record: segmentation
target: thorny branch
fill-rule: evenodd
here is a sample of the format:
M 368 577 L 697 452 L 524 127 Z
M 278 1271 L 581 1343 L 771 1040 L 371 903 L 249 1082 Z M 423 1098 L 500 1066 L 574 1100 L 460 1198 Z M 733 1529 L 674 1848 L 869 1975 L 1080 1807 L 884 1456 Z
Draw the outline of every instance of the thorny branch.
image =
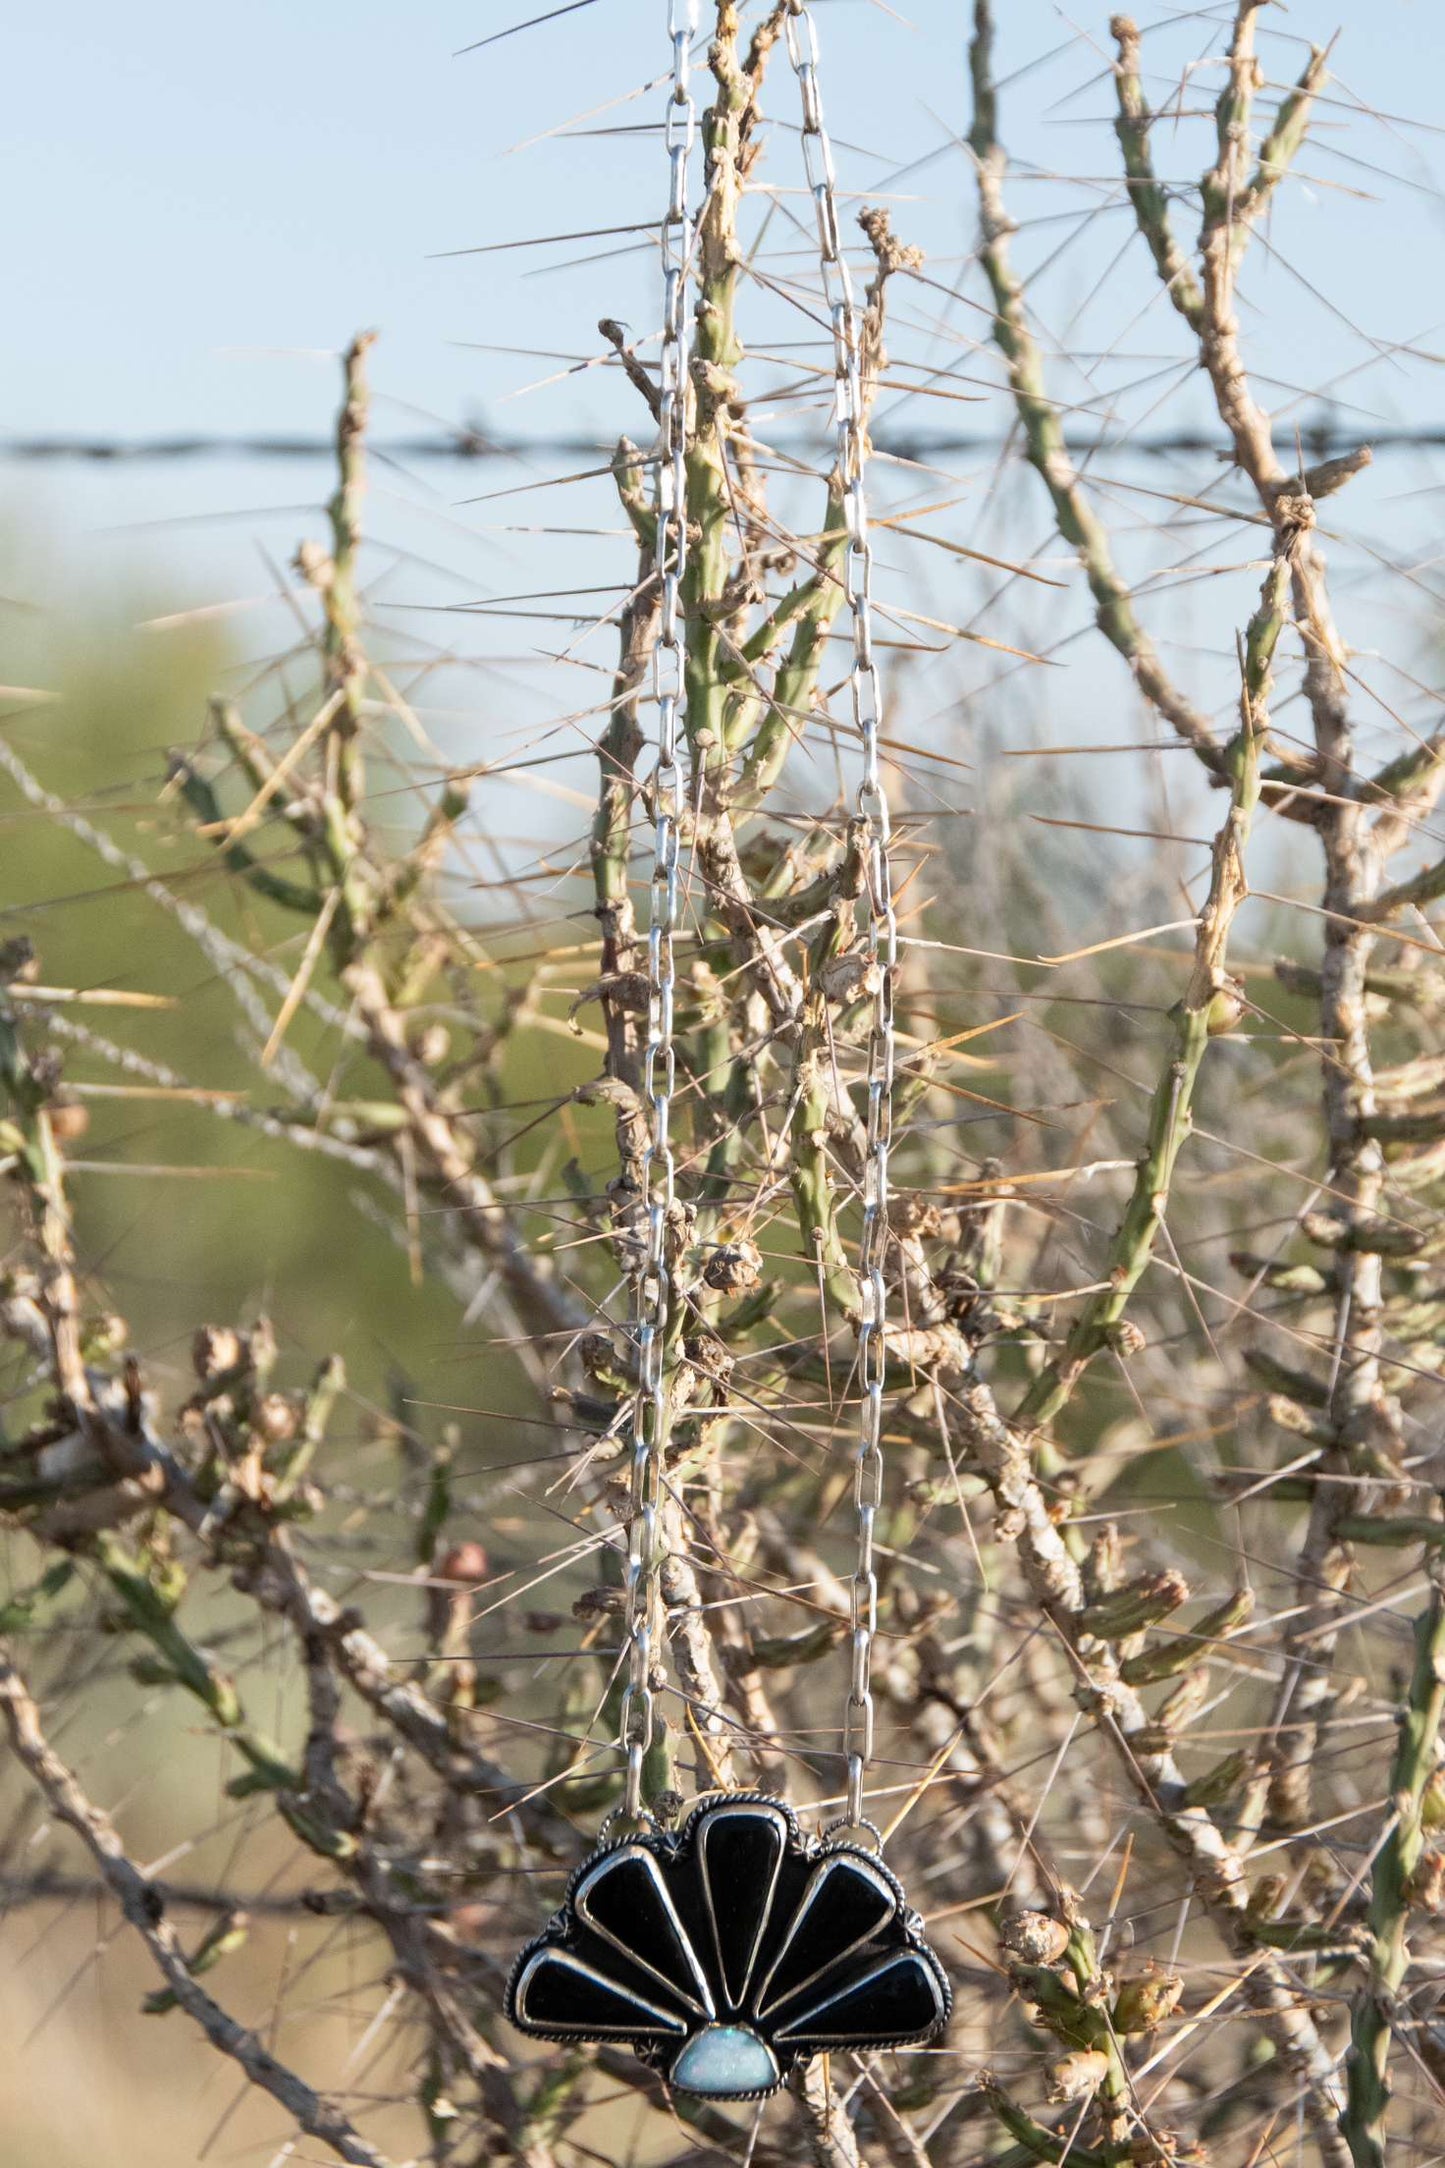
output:
M 386 2157 L 361 2137 L 345 2116 L 278 2061 L 251 2032 L 242 2027 L 199 1985 L 185 1959 L 160 1893 L 127 1856 L 108 1817 L 87 1798 L 74 1776 L 54 1752 L 44 1734 L 35 1704 L 6 1653 L 0 1650 L 0 1702 L 12 1749 L 44 1794 L 50 1810 L 83 1841 L 130 1923 L 150 1952 L 178 2005 L 201 2027 L 214 2047 L 238 2063 L 252 2084 L 272 2095 L 303 2130 L 325 2142 L 340 2159 L 369 2168 L 386 2168 Z
M 519 2048 L 499 2015 L 514 1947 L 544 1918 L 617 1796 L 623 1444 L 637 1358 L 622 1320 L 639 1259 L 646 1008 L 638 875 L 654 813 L 648 687 L 659 617 L 646 436 L 659 417 L 646 341 L 606 318 L 603 355 L 638 401 L 610 483 L 636 547 L 589 746 L 595 803 L 560 932 L 534 912 L 485 925 L 444 900 L 487 812 L 485 771 L 429 759 L 413 828 L 396 841 L 393 730 L 422 731 L 381 659 L 365 578 L 369 336 L 345 354 L 327 538 L 297 556 L 300 604 L 310 612 L 303 695 L 213 706 L 203 744 L 175 756 L 170 800 L 185 815 L 185 881 L 163 879 L 2 745 L 0 764 L 23 803 L 161 908 L 226 982 L 254 1057 L 250 1094 L 199 1093 L 179 1066 L 76 1020 L 22 942 L 2 952 L 0 1158 L 17 1208 L 0 1327 L 14 1353 L 0 1507 L 26 1565 L 0 1611 L 7 1644 L 102 1650 L 100 1677 L 183 1698 L 222 1747 L 230 1789 L 297 1846 L 307 1888 L 297 1900 L 207 1882 L 173 1888 L 136 1867 L 42 1730 L 15 1660 L 0 1667 L 0 1701 L 20 1760 L 84 1845 L 164 1975 L 150 2009 L 181 2008 L 298 2124 L 348 2160 L 382 2160 L 211 1997 L 270 1919 L 346 1918 L 373 1937 L 407 2021 L 402 2103 L 434 2168 L 570 2168 L 616 2143 L 616 2114 L 647 2117 L 638 2144 L 669 2158 L 794 2168 L 1271 2158 L 1285 2131 L 1326 2168 L 1376 2168 L 1442 2067 L 1434 1973 L 1445 1546 L 1426 1392 L 1438 1385 L 1444 1302 L 1434 1195 L 1445 1163 L 1435 842 L 1422 870 L 1392 862 L 1422 834 L 1445 778 L 1434 715 L 1397 756 L 1366 772 L 1353 651 L 1334 613 L 1317 508 L 1368 465 L 1368 448 L 1299 473 L 1250 378 L 1239 295 L 1265 218 L 1284 202 L 1325 84 L 1326 55 L 1268 93 L 1253 0 L 1234 9 L 1197 190 L 1164 179 L 1147 38 L 1114 17 L 1116 137 L 1146 283 L 1201 367 L 1228 447 L 1221 499 L 1188 501 L 1261 539 L 1237 651 L 1237 715 L 1176 683 L 1153 632 L 1158 596 L 1122 571 L 1099 479 L 1069 452 L 1036 285 L 1014 225 L 989 0 L 974 0 L 970 164 L 990 332 L 1027 463 L 1138 698 L 1184 747 L 1199 802 L 1227 807 L 1190 869 L 1192 955 L 1046 958 L 1035 916 L 1068 910 L 1005 824 L 976 820 L 967 845 L 929 817 L 925 735 L 900 669 L 887 718 L 906 932 L 889 1283 L 888 1489 L 878 1518 L 878 1745 L 868 1807 L 958 1977 L 953 2029 L 918 2056 L 810 2066 L 784 2100 L 754 2116 L 675 2094 L 622 2046 Z M 846 597 L 845 479 L 799 477 L 765 439 L 769 394 L 815 395 L 829 365 L 815 294 L 786 248 L 773 278 L 765 233 L 790 205 L 762 166 L 785 8 L 714 0 L 687 455 L 687 922 L 678 931 L 677 1203 L 669 1233 L 680 1300 L 666 1353 L 670 1408 L 662 1541 L 665 1661 L 646 1783 L 652 1813 L 736 1784 L 785 1791 L 817 1823 L 837 1812 L 870 981 L 832 638 Z M 373 1421 L 333 1359 L 284 1390 L 278 1334 L 267 1322 L 201 1327 L 191 1378 L 166 1387 L 91 1273 L 69 1152 L 86 1110 L 88 1066 L 349 1170 L 406 1255 L 486 1318 L 538 1395 L 521 1450 L 468 1495 L 422 1400 L 394 1418 L 404 1473 L 381 1498 L 364 1491 L 337 1436 L 339 1409 Z M 1316 854 L 1319 952 L 1262 989 L 1245 911 L 1271 811 Z M 864 426 L 936 270 L 865 207 Z M 1394 1629 L 1399 1587 L 1371 1574 L 1422 1561 L 1428 1583 L 1411 1672 L 1370 1654 L 1370 1629 Z M 0 1892 L 29 1907 L 74 1897 L 85 1880 L 0 1849 Z M 272 1713 L 250 1676 L 285 1649 L 289 1684 Z M 518 1124 L 518 1073 L 544 1072 L 547 1112 Z M 1241 1302 L 1210 1281 L 1209 1244 L 1228 1239 Z M 188 1958 L 167 1906 L 215 1914 Z M 1296 746 L 1276 719 L 1292 695 L 1313 742 Z

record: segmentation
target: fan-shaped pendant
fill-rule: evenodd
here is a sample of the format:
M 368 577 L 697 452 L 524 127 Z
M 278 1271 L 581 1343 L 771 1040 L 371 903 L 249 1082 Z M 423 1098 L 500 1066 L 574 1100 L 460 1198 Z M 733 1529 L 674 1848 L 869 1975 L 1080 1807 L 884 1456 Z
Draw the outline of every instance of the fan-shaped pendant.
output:
M 519 1957 L 508 1984 L 506 2014 L 522 2032 L 554 2041 L 627 2042 L 682 2090 L 719 2099 L 757 2098 L 775 2090 L 794 2063 L 818 2053 L 922 2043 L 943 2027 L 952 2005 L 949 1982 L 893 1874 L 862 1847 L 807 1839 L 787 1806 L 760 1795 L 730 1795 L 702 1803 L 677 1835 L 651 1833 L 605 1846 L 574 1873 L 562 1908 Z

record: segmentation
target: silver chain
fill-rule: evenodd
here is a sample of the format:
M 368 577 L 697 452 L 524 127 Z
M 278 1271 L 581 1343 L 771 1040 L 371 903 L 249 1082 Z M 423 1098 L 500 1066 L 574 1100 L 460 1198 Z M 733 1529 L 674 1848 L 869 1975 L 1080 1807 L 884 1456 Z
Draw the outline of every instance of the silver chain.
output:
M 644 1763 L 654 1735 L 654 1661 L 667 1412 L 666 1352 L 672 1292 L 668 1244 L 676 1173 L 669 1128 L 675 1073 L 673 1025 L 678 894 L 680 773 L 677 755 L 684 704 L 684 653 L 680 594 L 686 559 L 686 304 L 694 235 L 686 197 L 697 118 L 689 87 L 689 57 L 697 22 L 697 0 L 668 0 L 673 77 L 664 137 L 669 160 L 669 200 L 661 231 L 664 295 L 655 504 L 660 627 L 653 663 L 659 742 L 653 781 L 655 825 L 648 955 L 648 1034 L 643 1067 L 650 1136 L 643 1163 L 647 1255 L 634 1293 L 638 1380 L 633 1406 L 631 1487 L 626 1578 L 628 1667 L 619 1728 L 627 1765 L 623 1813 L 633 1821 L 641 1815 Z M 801 96 L 804 163 L 817 220 L 821 273 L 834 344 L 836 455 L 847 535 L 843 585 L 852 626 L 851 708 L 864 759 L 855 805 L 863 828 L 873 1006 L 867 1055 L 867 1125 L 859 1260 L 861 1417 L 854 1481 L 858 1545 L 851 1585 L 850 1676 L 844 1723 L 845 1825 L 863 1825 L 865 1779 L 873 1747 L 872 1646 L 877 1627 L 876 1516 L 882 1500 L 886 1301 L 885 1268 L 895 1057 L 894 1006 L 898 948 L 889 852 L 891 816 L 879 769 L 881 687 L 873 647 L 860 316 L 840 235 L 834 162 L 820 100 L 817 28 L 806 0 L 789 0 L 784 35 Z
M 644 1764 L 655 1733 L 653 1670 L 657 1639 L 664 1463 L 668 1424 L 666 1358 L 672 1292 L 668 1237 L 675 1191 L 675 1162 L 669 1133 L 676 1064 L 673 1044 L 679 848 L 679 735 L 684 709 L 684 656 L 681 593 L 686 557 L 687 298 L 695 234 L 686 199 L 697 118 L 689 87 L 690 53 L 697 26 L 697 0 L 668 0 L 672 69 L 664 135 L 669 164 L 669 198 L 661 229 L 664 300 L 660 374 L 659 447 L 655 473 L 655 563 L 660 592 L 660 628 L 653 656 L 653 681 L 658 720 L 658 753 L 652 781 L 655 820 L 648 951 L 648 1028 L 644 1059 L 644 1091 L 649 1113 L 649 1139 L 643 1161 L 646 1255 L 635 1285 L 633 1327 L 637 1356 L 637 1381 L 631 1424 L 632 1460 L 626 1577 L 627 1680 L 621 1705 L 620 1740 L 626 1759 L 624 1815 L 634 1822 L 641 1816 Z
M 867 1053 L 867 1124 L 858 1276 L 861 1308 L 858 1337 L 861 1414 L 854 1480 L 858 1545 L 851 1585 L 850 1677 L 843 1736 L 846 1767 L 844 1825 L 853 1830 L 864 1824 L 864 1785 L 873 1747 L 872 1647 L 877 1625 L 877 1581 L 874 1559 L 875 1522 L 882 1498 L 886 1301 L 884 1258 L 887 1236 L 895 1054 L 894 1009 L 898 943 L 890 861 L 890 813 L 878 766 L 881 690 L 871 626 L 872 557 L 865 486 L 866 446 L 860 315 L 840 234 L 835 171 L 818 82 L 819 48 L 815 20 L 805 0 L 790 0 L 785 25 L 787 51 L 800 89 L 805 170 L 816 214 L 822 280 L 834 345 L 836 455 L 847 533 L 844 588 L 851 618 L 853 652 L 849 683 L 853 719 L 862 749 L 862 776 L 855 803 L 864 834 L 873 1008 Z

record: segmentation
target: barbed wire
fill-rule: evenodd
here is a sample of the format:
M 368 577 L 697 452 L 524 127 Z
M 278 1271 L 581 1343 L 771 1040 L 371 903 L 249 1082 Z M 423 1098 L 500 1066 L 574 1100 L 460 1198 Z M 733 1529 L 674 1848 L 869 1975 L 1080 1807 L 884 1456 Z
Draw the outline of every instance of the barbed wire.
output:
M 322 435 L 196 434 L 131 438 L 69 434 L 0 437 L 0 462 L 33 463 L 142 464 L 216 459 L 326 461 L 335 449 Z M 521 462 L 555 457 L 610 458 L 616 439 L 578 433 L 499 436 L 477 427 L 376 440 L 373 455 L 394 461 Z M 1354 450 L 1364 441 L 1376 454 L 1445 448 L 1445 425 L 1380 428 L 1371 433 L 1323 418 L 1300 426 L 1297 433 L 1302 450 L 1319 459 Z M 1207 430 L 1182 428 L 1162 432 L 1066 436 L 1067 449 L 1075 459 L 1105 454 L 1154 458 L 1215 453 L 1223 463 L 1233 458 L 1220 436 Z M 873 449 L 880 456 L 918 463 L 962 455 L 1003 453 L 1010 439 L 996 433 L 880 431 L 874 433 Z M 779 455 L 811 461 L 827 446 L 821 437 L 777 440 L 772 447 Z

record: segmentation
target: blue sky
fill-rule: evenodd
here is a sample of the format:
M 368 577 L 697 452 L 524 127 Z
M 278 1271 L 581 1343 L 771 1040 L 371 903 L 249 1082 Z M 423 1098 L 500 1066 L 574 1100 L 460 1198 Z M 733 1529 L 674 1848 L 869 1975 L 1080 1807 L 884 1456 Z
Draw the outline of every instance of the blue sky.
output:
M 78 0 L 64 9 L 17 10 L 6 35 L 5 226 L 0 251 L 7 323 L 0 375 L 0 428 L 32 430 L 306 427 L 315 409 L 315 349 L 333 349 L 361 323 L 383 328 L 378 373 L 398 401 L 454 416 L 492 406 L 528 378 L 526 364 L 467 352 L 463 342 L 492 339 L 576 351 L 608 298 L 628 290 L 634 259 L 581 276 L 540 270 L 575 250 L 462 259 L 441 253 L 483 243 L 651 217 L 657 198 L 656 144 L 643 139 L 550 141 L 506 157 L 509 146 L 632 89 L 661 62 L 661 0 L 598 0 L 562 19 L 459 58 L 458 49 L 542 8 L 545 0 L 438 0 L 420 9 L 385 0 L 251 0 L 243 10 L 146 0 L 131 9 Z M 835 133 L 880 155 L 852 162 L 860 187 L 964 124 L 961 0 L 823 0 L 827 97 Z M 1439 207 L 1422 194 L 1445 137 L 1389 124 L 1357 131 L 1356 156 L 1391 159 L 1403 179 L 1368 220 L 1342 196 L 1327 204 L 1332 239 L 1302 227 L 1294 236 L 1312 273 L 1349 261 L 1350 300 L 1364 322 L 1395 337 L 1427 330 L 1441 287 Z M 1067 106 L 1055 102 L 1095 77 L 1107 7 L 1004 0 L 1000 43 L 1006 69 L 1068 49 L 1015 84 L 1004 113 L 1012 149 L 1044 165 L 1098 171 L 1109 150 L 1106 92 L 1085 89 Z M 1353 93 L 1381 111 L 1445 125 L 1445 11 L 1432 0 L 1298 0 L 1264 17 L 1283 38 L 1341 36 L 1336 66 Z M 930 198 L 899 218 L 945 248 L 965 245 L 973 223 L 965 172 L 957 158 L 940 160 L 907 184 Z M 589 411 L 591 385 L 512 409 L 562 427 Z M 780 77 L 768 103 L 785 114 L 792 98 Z M 1146 25 L 1186 11 L 1142 6 Z M 633 102 L 610 117 L 635 122 L 647 108 Z M 1350 168 L 1332 157 L 1327 176 L 1345 183 Z M 1277 42 L 1271 60 L 1283 72 L 1291 47 Z
M 464 54 L 546 1 L 253 0 L 241 11 L 148 0 L 128 10 L 77 0 L 13 20 L 3 44 L 10 97 L 0 163 L 7 207 L 0 247 L 7 322 L 0 371 L 0 432 L 321 431 L 335 402 L 335 352 L 356 327 L 376 326 L 377 435 L 435 417 L 551 432 L 639 426 L 625 386 L 598 370 L 567 374 L 567 359 L 596 351 L 599 314 L 656 323 L 657 269 L 645 237 L 470 255 L 451 252 L 656 217 L 663 179 L 656 135 L 555 133 L 576 115 L 635 131 L 659 105 L 634 93 L 665 61 L 664 0 L 594 0 L 561 19 Z M 1261 17 L 1270 78 L 1292 77 L 1308 43 L 1341 32 L 1314 142 L 1251 255 L 1243 314 L 1252 363 L 1288 428 L 1325 386 L 1363 437 L 1384 423 L 1445 419 L 1445 236 L 1437 178 L 1445 164 L 1445 11 L 1436 0 L 1296 0 Z M 1057 383 L 1109 422 L 1207 421 L 1200 383 L 1119 201 L 1104 0 L 999 0 L 1003 132 L 1016 167 L 1009 189 L 1040 320 L 1059 346 Z M 257 574 L 259 546 L 284 563 L 328 485 L 323 467 L 221 465 L 6 470 L 0 527 L 23 527 L 36 565 L 87 558 L 107 580 L 143 580 L 155 608 L 245 598 L 275 583 Z M 844 187 L 886 201 L 946 287 L 965 266 L 977 219 L 968 166 L 953 140 L 967 127 L 962 0 L 820 0 L 826 96 Z M 498 511 L 466 506 L 497 472 L 434 467 L 409 478 L 376 472 L 371 524 L 421 560 L 408 594 L 437 601 L 627 578 L 625 542 L 502 538 Z M 983 332 L 975 272 L 968 303 L 903 296 L 890 342 L 896 356 L 959 371 L 979 406 L 906 403 L 905 419 L 1005 431 L 995 355 L 969 356 L 960 334 Z M 1434 549 L 1437 457 L 1386 461 L 1344 501 L 1366 575 L 1379 534 L 1421 559 Z M 1012 554 L 1046 546 L 1047 524 L 1030 476 L 999 492 L 977 460 L 959 495 L 958 534 Z M 1162 82 L 1220 38 L 1226 10 L 1140 3 L 1148 60 Z M 1117 664 L 1072 648 L 1069 694 L 1103 713 L 1118 699 Z M 778 64 L 765 103 L 779 125 L 775 176 L 796 187 L 795 90 Z M 617 523 L 597 486 L 528 500 L 558 524 Z M 1197 180 L 1205 150 L 1199 121 L 1158 138 L 1166 175 Z M 921 599 L 949 618 L 980 606 L 977 583 Z M 517 626 L 452 618 L 485 646 L 517 647 Z M 261 604 L 235 620 L 251 654 L 268 652 Z M 1196 589 L 1169 603 L 1171 638 L 1189 641 Z M 1202 110 L 1218 87 L 1217 61 L 1190 79 Z M 1003 636 L 1035 637 L 1023 616 Z

